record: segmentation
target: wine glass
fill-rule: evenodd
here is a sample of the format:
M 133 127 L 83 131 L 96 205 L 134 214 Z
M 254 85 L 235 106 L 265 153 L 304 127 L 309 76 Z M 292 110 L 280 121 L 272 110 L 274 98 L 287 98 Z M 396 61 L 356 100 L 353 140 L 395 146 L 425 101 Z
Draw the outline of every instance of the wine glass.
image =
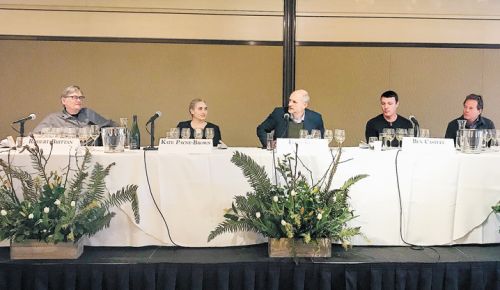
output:
M 98 125 L 90 125 L 89 130 L 90 137 L 92 138 L 92 146 L 96 146 L 96 139 L 99 137 L 100 133 L 100 129 Z
M 308 133 L 309 133 L 307 129 L 301 129 L 299 132 L 299 138 L 303 139 L 308 138 Z
M 392 147 L 392 142 L 395 138 L 395 130 L 392 128 L 384 128 L 383 131 L 385 134 L 385 139 L 390 142 L 388 142 L 389 146 L 388 146 L 389 148 Z
M 78 136 L 80 141 L 80 145 L 83 146 L 87 145 L 87 143 L 90 137 L 90 128 L 89 126 L 85 126 L 78 129 Z
M 195 128 L 197 129 L 194 129 L 194 139 L 203 139 L 203 129 L 199 128 Z
M 324 131 L 324 139 L 327 139 L 328 140 L 328 144 L 330 144 L 332 141 L 334 137 L 333 132 L 332 130 L 328 129 Z
M 179 139 L 180 135 L 180 129 L 177 127 L 173 128 L 170 128 L 169 133 L 169 135 L 168 133 L 170 139 Z
M 486 150 L 488 147 L 490 140 L 492 140 L 492 135 L 490 130 L 488 129 L 484 129 L 483 132 L 483 150 Z
M 339 147 L 345 140 L 345 130 L 341 129 L 335 129 L 334 132 L 334 137 L 335 141 L 339 144 Z
M 66 138 L 76 138 L 77 136 L 77 128 L 73 127 L 65 127 L 63 130 L 63 136 Z
M 430 133 L 429 129 L 420 129 L 420 137 L 424 138 L 428 138 L 430 137 Z
M 407 134 L 407 130 L 403 128 L 397 128 L 395 134 L 396 134 L 396 138 L 398 141 L 398 148 L 401 148 L 401 144 L 403 137 L 405 137 Z
M 320 139 L 321 137 L 321 131 L 317 129 L 313 129 L 311 132 L 311 137 L 314 139 Z
M 189 139 L 191 136 L 190 128 L 182 128 L 181 131 L 181 138 L 184 139 Z
M 208 139 L 213 139 L 215 134 L 214 129 L 215 128 L 205 128 L 205 138 Z

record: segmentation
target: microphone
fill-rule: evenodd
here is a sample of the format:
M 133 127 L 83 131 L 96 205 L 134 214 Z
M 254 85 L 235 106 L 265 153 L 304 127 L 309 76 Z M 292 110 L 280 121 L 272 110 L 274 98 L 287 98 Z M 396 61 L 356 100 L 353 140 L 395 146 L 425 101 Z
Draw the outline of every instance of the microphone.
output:
M 414 137 L 416 137 L 420 136 L 419 128 L 419 124 L 416 118 L 414 117 L 416 116 L 410 115 L 409 118 L 410 122 L 413 124 L 414 132 Z
M 147 121 L 146 125 L 147 125 L 153 122 L 163 114 L 159 111 L 158 111 Z
M 36 119 L 36 115 L 33 113 L 28 116 L 17 120 L 11 123 L 13 124 L 22 123 L 29 120 L 33 120 Z
M 419 124 L 416 118 L 414 117 L 416 116 L 411 115 L 410 114 L 409 119 L 414 125 L 419 126 Z
M 285 120 L 285 121 L 289 121 L 290 115 L 289 113 L 285 113 L 283 117 Z

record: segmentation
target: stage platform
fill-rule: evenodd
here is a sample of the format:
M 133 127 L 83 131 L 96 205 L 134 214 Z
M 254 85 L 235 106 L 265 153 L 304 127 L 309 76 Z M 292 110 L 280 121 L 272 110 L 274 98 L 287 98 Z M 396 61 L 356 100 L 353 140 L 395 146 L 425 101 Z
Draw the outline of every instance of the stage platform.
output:
M 201 289 L 284 289 L 442 289 L 491 289 L 500 290 L 500 244 L 439 247 L 426 247 L 420 250 L 415 250 L 409 247 L 356 247 L 346 252 L 339 245 L 334 244 L 332 258 L 297 259 L 272 259 L 267 257 L 267 244 L 253 246 L 222 248 L 186 248 L 164 247 L 119 248 L 111 247 L 86 247 L 83 255 L 78 260 L 34 260 L 10 261 L 8 248 L 0 248 L 0 289 Z

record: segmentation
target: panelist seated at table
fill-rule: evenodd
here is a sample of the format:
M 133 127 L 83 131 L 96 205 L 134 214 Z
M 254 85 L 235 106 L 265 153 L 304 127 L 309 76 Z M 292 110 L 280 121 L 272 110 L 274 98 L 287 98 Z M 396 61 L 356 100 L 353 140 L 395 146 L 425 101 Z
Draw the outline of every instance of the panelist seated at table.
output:
M 413 128 L 413 124 L 407 119 L 396 113 L 399 106 L 399 98 L 396 92 L 390 90 L 383 93 L 380 98 L 380 103 L 382 112 L 383 113 L 369 120 L 366 125 L 365 132 L 365 137 L 367 142 L 369 141 L 369 137 L 375 137 L 379 138 L 380 133 L 382 133 L 384 128 L 389 128 L 398 129 L 396 128 L 408 129 Z M 398 140 L 394 139 L 391 143 L 391 146 L 398 147 Z
M 33 133 L 40 134 L 43 128 L 81 128 L 90 125 L 97 125 L 101 128 L 106 127 L 116 126 L 117 124 L 111 120 L 103 117 L 91 109 L 83 107 L 83 103 L 85 98 L 81 89 L 75 84 L 64 89 L 60 97 L 61 102 L 63 106 L 63 110 L 59 112 L 53 113 L 44 118 L 34 129 Z
M 177 126 L 182 131 L 183 128 L 190 128 L 190 139 L 195 139 L 195 129 L 202 129 L 202 138 L 207 139 L 206 132 L 207 134 L 207 128 L 213 128 L 213 146 L 218 146 L 221 142 L 221 134 L 220 130 L 218 126 L 212 123 L 206 121 L 208 113 L 208 107 L 205 101 L 199 98 L 191 100 L 189 107 L 189 112 L 191 116 L 191 120 L 179 122 Z
M 466 120 L 465 129 L 495 129 L 494 123 L 489 119 L 481 115 L 483 110 L 484 104 L 483 99 L 481 95 L 473 94 L 469 94 L 465 99 L 463 103 L 463 115 L 449 122 L 445 134 L 445 138 L 450 138 L 456 141 L 456 136 L 458 129 L 458 120 Z
M 323 136 L 324 130 L 324 125 L 321 114 L 311 110 L 307 109 L 310 101 L 310 97 L 307 91 L 301 89 L 293 92 L 290 96 L 287 108 L 279 107 L 275 108 L 271 114 L 257 127 L 257 135 L 263 147 L 266 147 L 267 140 L 267 133 L 274 131 L 274 141 L 278 138 L 299 138 L 300 130 L 305 129 L 309 131 L 310 134 L 313 129 L 321 130 L 321 136 Z

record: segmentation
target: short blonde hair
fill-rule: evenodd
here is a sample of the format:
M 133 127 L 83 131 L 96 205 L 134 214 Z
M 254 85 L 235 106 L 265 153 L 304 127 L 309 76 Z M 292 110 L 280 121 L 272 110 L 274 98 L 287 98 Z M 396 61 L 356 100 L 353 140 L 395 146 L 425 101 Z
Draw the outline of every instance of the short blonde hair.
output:
M 195 108 L 195 105 L 199 102 L 204 102 L 206 105 L 206 101 L 200 98 L 196 98 L 192 100 L 189 105 L 189 111 L 190 115 L 192 115 L 190 111 Z

